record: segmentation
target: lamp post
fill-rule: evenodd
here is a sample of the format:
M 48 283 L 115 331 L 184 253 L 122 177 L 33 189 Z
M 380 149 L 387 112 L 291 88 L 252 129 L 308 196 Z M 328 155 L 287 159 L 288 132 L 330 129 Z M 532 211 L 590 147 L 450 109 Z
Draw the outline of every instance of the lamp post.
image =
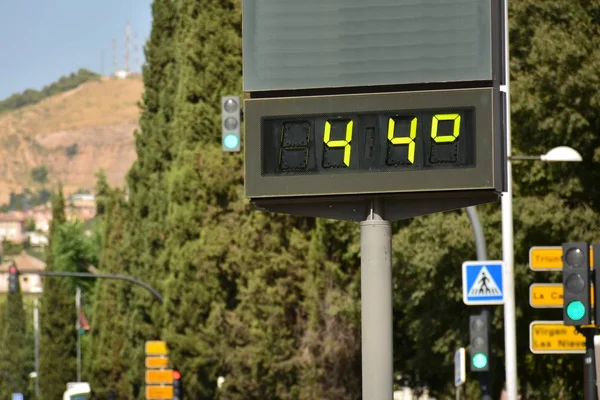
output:
M 506 277 L 505 288 L 504 321 L 506 377 L 506 391 L 509 400 L 517 400 L 517 367 L 516 344 L 516 326 L 514 280 L 514 243 L 512 196 L 512 176 L 511 161 L 534 160 L 549 162 L 582 162 L 582 156 L 574 149 L 564 146 L 553 148 L 545 154 L 536 156 L 511 156 L 510 129 L 507 129 L 507 149 L 508 153 L 507 172 L 507 190 L 501 198 L 502 220 L 502 246 Z M 508 117 L 508 126 L 510 126 L 510 111 Z

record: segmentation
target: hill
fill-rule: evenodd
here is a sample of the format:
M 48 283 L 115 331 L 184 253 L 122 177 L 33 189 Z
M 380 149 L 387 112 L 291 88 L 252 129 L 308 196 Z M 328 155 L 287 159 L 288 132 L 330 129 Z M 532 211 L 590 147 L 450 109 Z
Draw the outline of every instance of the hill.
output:
M 11 192 L 20 192 L 25 188 L 35 188 L 41 185 L 32 178 L 32 170 L 46 169 L 48 183 L 62 182 L 66 195 L 81 188 L 92 188 L 95 183 L 95 174 L 100 168 L 105 169 L 110 184 L 123 186 L 125 174 L 136 157 L 133 134 L 138 125 L 140 111 L 137 105 L 143 90 L 143 83 L 140 77 L 134 76 L 127 79 L 105 78 L 84 83 L 74 89 L 48 97 L 38 103 L 0 114 L 0 190 L 0 204 L 6 203 Z

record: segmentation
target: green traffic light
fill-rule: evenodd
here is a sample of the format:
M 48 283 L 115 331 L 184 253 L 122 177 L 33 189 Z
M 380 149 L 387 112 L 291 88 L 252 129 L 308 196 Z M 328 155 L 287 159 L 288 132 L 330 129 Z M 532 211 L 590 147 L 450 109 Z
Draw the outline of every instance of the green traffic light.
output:
M 574 301 L 568 304 L 566 311 L 567 315 L 570 319 L 571 319 L 575 321 L 581 320 L 585 315 L 585 309 L 584 304 L 580 301 Z
M 486 355 L 482 353 L 477 353 L 473 355 L 472 362 L 472 363 L 475 368 L 480 369 L 484 368 L 487 366 L 488 360 Z
M 224 137 L 223 141 L 224 145 L 229 149 L 234 149 L 239 145 L 239 141 L 238 137 L 234 134 L 228 134 Z

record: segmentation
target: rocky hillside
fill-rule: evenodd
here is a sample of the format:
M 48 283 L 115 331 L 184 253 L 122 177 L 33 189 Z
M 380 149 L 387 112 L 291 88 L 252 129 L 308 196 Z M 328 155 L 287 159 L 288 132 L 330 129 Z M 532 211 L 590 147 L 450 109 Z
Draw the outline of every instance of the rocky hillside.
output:
M 10 192 L 20 192 L 24 187 L 34 188 L 40 185 L 32 179 L 32 169 L 44 166 L 48 171 L 46 185 L 62 181 L 66 195 L 81 188 L 92 188 L 95 183 L 95 173 L 101 169 L 105 170 L 111 184 L 123 186 L 125 175 L 135 158 L 134 133 L 137 126 L 140 111 L 137 104 L 143 91 L 143 83 L 140 77 L 131 77 L 127 79 L 105 79 L 86 83 L 72 90 L 46 99 L 37 104 L 0 114 L 0 205 L 8 200 Z

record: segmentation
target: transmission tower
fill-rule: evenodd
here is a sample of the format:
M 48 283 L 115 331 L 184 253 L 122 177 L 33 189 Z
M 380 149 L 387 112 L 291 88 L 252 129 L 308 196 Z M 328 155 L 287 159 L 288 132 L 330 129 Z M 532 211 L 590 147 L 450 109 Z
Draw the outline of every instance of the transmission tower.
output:
M 127 21 L 125 31 L 124 52 L 124 69 L 126 72 L 130 72 L 130 50 L 130 25 L 129 21 Z

